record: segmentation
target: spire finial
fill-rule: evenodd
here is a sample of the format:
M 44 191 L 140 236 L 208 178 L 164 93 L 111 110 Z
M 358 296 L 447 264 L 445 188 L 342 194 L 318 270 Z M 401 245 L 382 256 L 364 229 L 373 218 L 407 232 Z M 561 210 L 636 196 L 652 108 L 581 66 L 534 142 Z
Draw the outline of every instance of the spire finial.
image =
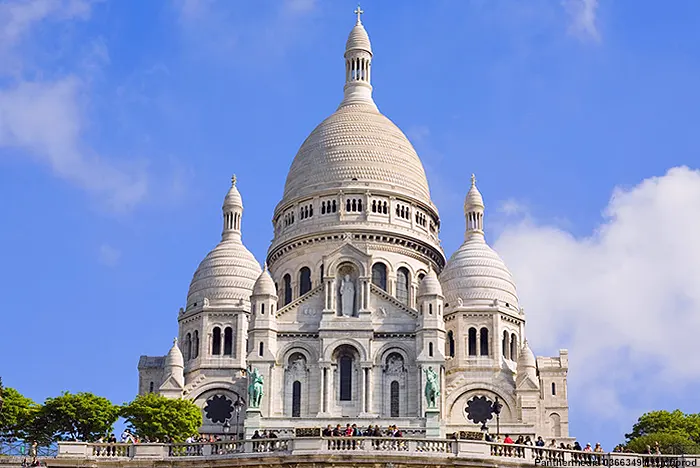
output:
M 471 176 L 471 185 L 473 188 L 476 184 L 476 179 L 475 174 L 472 173 Z
M 361 14 L 365 13 L 364 12 L 361 8 L 359 2 L 358 5 L 355 11 L 354 12 L 357 16 L 357 24 L 361 24 Z
M 232 187 L 233 186 L 235 186 L 237 181 L 237 178 L 235 174 L 233 174 L 231 178 Z
M 174 346 L 177 345 L 178 340 L 176 336 L 173 340 L 173 344 Z
M 268 266 L 267 262 L 264 262 L 264 271 L 268 271 Z

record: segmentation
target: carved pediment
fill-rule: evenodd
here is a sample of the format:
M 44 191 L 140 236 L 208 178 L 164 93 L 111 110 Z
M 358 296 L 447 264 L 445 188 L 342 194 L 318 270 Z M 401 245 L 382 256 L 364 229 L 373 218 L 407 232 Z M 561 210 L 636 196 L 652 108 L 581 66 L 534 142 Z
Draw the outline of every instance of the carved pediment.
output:
M 184 389 L 183 388 L 171 374 L 159 388 L 159 391 L 181 391 Z
M 324 305 L 323 288 L 311 291 L 305 296 L 305 300 L 290 304 L 291 307 L 285 307 L 282 313 L 278 314 L 278 323 L 318 323 L 320 322 Z
M 370 288 L 371 293 L 369 306 L 373 313 L 372 318 L 374 322 L 406 323 L 415 324 L 416 320 L 418 316 L 417 311 L 408 307 L 400 302 L 384 291 L 372 284 Z

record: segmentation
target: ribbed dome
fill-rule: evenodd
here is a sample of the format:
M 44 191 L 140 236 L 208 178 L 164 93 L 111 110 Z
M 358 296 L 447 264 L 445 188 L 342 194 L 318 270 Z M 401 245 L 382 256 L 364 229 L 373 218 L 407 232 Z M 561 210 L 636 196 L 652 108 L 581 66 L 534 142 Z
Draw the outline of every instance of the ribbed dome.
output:
M 439 280 L 434 270 L 431 268 L 427 275 L 425 275 L 419 285 L 418 296 L 433 295 L 442 295 L 443 293 L 441 285 Z
M 232 206 L 243 208 L 242 197 L 236 186 L 236 178 L 235 174 L 232 178 L 232 184 L 224 200 L 224 207 Z
M 411 195 L 431 205 L 430 192 L 423 166 L 411 143 L 397 126 L 377 110 L 373 103 L 361 103 L 342 106 L 313 130 L 301 147 L 293 161 L 286 181 L 283 200 L 310 195 L 324 189 L 345 187 L 380 188 Z
M 202 260 L 193 277 L 188 294 L 187 301 L 188 308 L 195 303 L 201 303 L 206 297 L 213 306 L 217 303 L 225 305 L 237 305 L 241 299 L 247 303 L 252 293 L 253 287 L 261 272 L 261 268 L 253 255 L 242 243 L 239 236 L 233 236 L 221 242 Z
M 440 277 L 447 304 L 453 307 L 458 305 L 458 298 L 461 298 L 464 305 L 491 305 L 495 298 L 514 307 L 519 308 L 515 284 L 511 274 L 498 254 L 486 244 L 483 235 L 475 234 L 468 237 L 462 245 L 450 258 Z
M 266 266 L 263 271 L 255 282 L 253 290 L 253 295 L 270 295 L 277 296 L 275 284 Z
M 518 370 L 524 370 L 530 368 L 536 368 L 536 359 L 526 339 L 520 352 L 520 355 L 518 359 L 517 366 Z
M 346 51 L 349 51 L 358 49 L 367 51 L 371 53 L 371 45 L 368 34 L 362 24 L 358 20 L 358 23 L 354 26 L 349 35 L 346 44 Z

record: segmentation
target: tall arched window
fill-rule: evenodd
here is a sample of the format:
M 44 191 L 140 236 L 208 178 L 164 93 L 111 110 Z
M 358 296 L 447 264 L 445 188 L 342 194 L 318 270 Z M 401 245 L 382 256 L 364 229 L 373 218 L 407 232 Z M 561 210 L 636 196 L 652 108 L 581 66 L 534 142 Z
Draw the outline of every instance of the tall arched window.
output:
M 480 329 L 480 355 L 483 356 L 488 356 L 489 354 L 489 346 L 488 333 L 489 335 L 488 329 L 484 327 Z
M 468 352 L 469 356 L 477 356 L 477 330 L 473 327 L 469 329 L 468 336 Z
M 285 305 L 289 304 L 292 300 L 292 296 L 291 277 L 289 274 L 285 274 L 283 278 L 284 286 L 284 305 Z
M 400 389 L 398 381 L 393 381 L 390 386 L 390 417 L 399 417 L 400 411 Z
M 502 344 L 502 352 L 504 359 L 508 359 L 510 358 L 509 353 L 510 349 L 509 344 L 509 335 L 508 331 L 504 331 L 503 333 Z
M 324 266 L 325 265 L 321 264 L 320 269 L 320 281 L 323 282 L 324 278 Z
M 224 349 L 223 354 L 228 356 L 232 356 L 233 344 L 233 336 L 231 327 L 226 327 L 224 331 Z
M 292 417 L 301 417 L 301 382 L 297 380 L 293 382 L 292 389 Z
M 300 296 L 310 291 L 312 286 L 311 279 L 311 271 L 308 267 L 304 267 L 300 269 L 299 278 L 299 294 Z
M 259 345 L 259 356 L 261 356 L 261 358 L 264 354 L 264 342 L 260 342 Z
M 556 396 L 556 385 L 553 381 L 551 384 L 551 392 L 553 396 Z
M 153 393 L 154 391 L 154 382 L 150 382 L 149 387 L 149 393 Z
M 429 357 L 433 357 L 434 353 L 433 348 L 433 343 L 431 342 L 429 342 Z
M 372 284 L 373 284 L 386 291 L 387 287 L 387 269 L 385 264 L 379 262 L 372 265 Z
M 518 354 L 518 342 L 517 337 L 514 333 L 511 335 L 510 348 L 510 358 L 515 361 L 517 360 Z
M 185 350 L 184 357 L 185 361 L 189 361 L 192 357 L 192 343 L 191 334 L 187 333 L 185 340 Z
M 409 305 L 409 287 L 410 281 L 409 276 L 410 276 L 409 272 L 406 268 L 402 267 L 397 270 L 397 275 L 396 298 L 405 305 Z
M 352 369 L 353 361 L 351 356 L 342 356 L 339 361 L 340 375 L 340 393 L 339 397 L 340 401 L 352 401 Z
M 455 344 L 454 335 L 452 331 L 447 332 L 447 350 L 446 355 L 450 357 L 454 357 L 455 355 Z
M 212 355 L 220 355 L 221 353 L 221 330 L 218 326 L 213 329 L 212 342 Z
M 193 340 L 193 349 L 192 358 L 196 358 L 198 357 L 199 349 L 199 338 L 198 331 L 196 330 L 194 331 Z

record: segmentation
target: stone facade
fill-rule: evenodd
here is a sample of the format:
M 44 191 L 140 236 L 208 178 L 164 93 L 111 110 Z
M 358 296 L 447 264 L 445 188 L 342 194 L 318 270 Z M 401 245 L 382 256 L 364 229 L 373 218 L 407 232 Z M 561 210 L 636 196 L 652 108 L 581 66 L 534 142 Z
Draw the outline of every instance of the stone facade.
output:
M 291 435 L 294 429 L 350 422 L 400 426 L 409 434 L 434 437 L 457 431 L 479 431 L 481 424 L 474 423 L 475 399 L 503 404 L 498 421 L 501 433 L 538 435 L 563 441 L 568 440 L 567 351 L 554 358 L 535 358 L 525 339 L 525 318 L 511 273 L 484 239 L 484 204 L 473 177 L 465 202 L 465 242 L 447 262 L 439 240 L 440 221 L 420 159 L 402 131 L 380 113 L 372 98 L 371 74 L 373 57 L 370 41 L 359 17 L 345 45 L 346 81 L 341 105 L 310 134 L 292 162 L 282 198 L 273 213 L 274 236 L 263 269 L 241 242 L 243 203 L 234 178 L 224 201 L 222 241 L 203 259 L 192 280 L 185 307 L 179 311 L 179 338 L 166 357 L 142 357 L 139 363 L 139 393 L 152 392 L 194 400 L 204 411 L 203 433 L 220 433 L 225 425 L 237 425 L 236 432 L 267 428 Z M 264 393 L 259 407 L 249 406 L 248 375 L 254 369 L 262 375 Z M 427 407 L 426 374 L 435 371 L 439 393 L 435 407 Z M 496 421 L 487 422 L 492 432 Z

